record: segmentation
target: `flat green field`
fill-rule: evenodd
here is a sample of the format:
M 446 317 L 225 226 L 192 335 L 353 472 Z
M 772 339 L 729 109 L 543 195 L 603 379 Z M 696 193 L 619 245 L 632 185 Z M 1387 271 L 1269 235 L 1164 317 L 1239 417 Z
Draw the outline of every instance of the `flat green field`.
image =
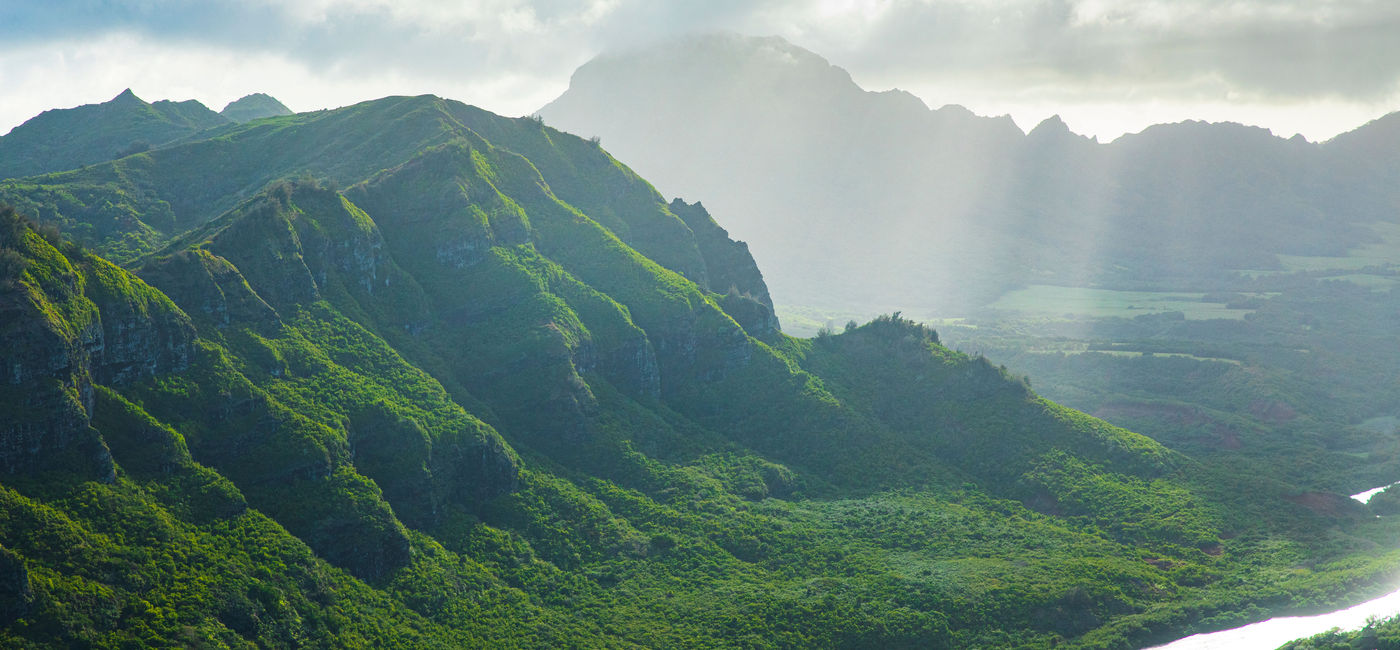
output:
M 1186 358 L 1200 361 L 1225 363 L 1235 365 L 1243 365 L 1239 360 L 1216 357 L 1200 356 L 1187 353 L 1169 352 L 1150 352 L 1123 350 L 1085 350 L 1076 354 L 1095 353 L 1132 358 L 1147 356 L 1163 357 Z
M 1253 310 L 1231 309 L 1220 303 L 1202 302 L 1203 293 L 1125 291 L 1040 285 L 1031 286 L 1007 293 L 990 305 L 989 309 L 1048 317 L 1134 317 L 1139 315 L 1180 311 L 1190 320 L 1218 319 L 1239 319 Z
M 1327 276 L 1322 279 L 1333 280 L 1342 280 L 1373 289 L 1378 291 L 1387 290 L 1400 284 L 1400 277 L 1392 276 L 1361 273 L 1356 273 L 1352 274 L 1341 274 L 1333 276 Z
M 1286 271 L 1349 270 L 1357 270 L 1369 267 L 1383 267 L 1400 265 L 1400 224 L 1384 222 L 1378 222 L 1370 225 L 1380 240 L 1360 246 L 1350 251 L 1345 257 L 1301 256 L 1279 255 L 1278 259 Z

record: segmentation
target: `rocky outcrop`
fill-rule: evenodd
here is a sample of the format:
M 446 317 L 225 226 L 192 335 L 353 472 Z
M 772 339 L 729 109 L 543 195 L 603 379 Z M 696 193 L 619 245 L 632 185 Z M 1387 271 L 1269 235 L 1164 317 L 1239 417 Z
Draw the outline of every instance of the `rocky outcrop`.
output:
M 677 198 L 669 206 L 670 210 L 682 219 L 691 229 L 707 267 L 710 291 L 721 294 L 720 305 L 751 337 L 771 342 L 781 329 L 768 288 L 758 267 L 744 242 L 732 240 L 726 230 L 719 226 L 699 202 L 691 205 Z
M 105 480 L 115 479 L 115 468 L 104 440 L 90 425 L 94 382 L 121 384 L 158 373 L 180 371 L 188 365 L 194 334 L 188 319 L 165 298 L 128 273 L 101 260 L 76 254 L 77 265 L 50 243 L 21 226 L 6 238 L 16 254 L 24 257 L 29 265 L 26 273 L 0 286 L 0 344 L 4 374 L 0 381 L 0 402 L 7 416 L 0 424 L 0 470 L 9 473 L 58 469 L 74 471 Z
M 627 338 L 611 349 L 597 356 L 597 370 L 616 386 L 630 393 L 652 397 L 658 397 L 660 393 L 660 372 L 655 353 L 649 340 L 643 333 L 639 332 L 637 336 Z
M 276 185 L 266 193 L 269 209 L 277 216 L 270 222 L 259 223 L 257 219 L 249 220 L 221 233 L 211 243 L 211 248 L 243 265 L 257 260 L 247 258 L 246 242 L 257 233 L 235 233 L 238 228 L 274 228 L 263 241 L 277 241 L 276 258 L 282 261 L 298 258 L 310 276 L 313 284 L 312 291 L 294 292 L 318 296 L 333 279 L 339 279 L 369 295 L 391 284 L 391 267 L 380 231 L 368 216 L 332 190 L 307 183 Z M 267 282 L 259 276 L 252 281 L 261 288 Z M 285 239 L 280 235 L 284 231 L 291 233 L 291 237 Z M 300 278 L 299 267 L 289 271 Z
M 290 204 L 290 189 L 284 185 L 241 207 L 228 218 L 228 225 L 213 236 L 207 249 L 231 262 L 242 274 L 260 297 L 276 308 L 299 303 L 309 303 L 321 298 L 319 286 L 303 255 L 299 233 L 290 221 L 295 217 Z
M 706 265 L 708 274 L 708 288 L 715 293 L 736 293 L 748 296 L 773 312 L 773 303 L 762 274 L 744 242 L 732 240 L 727 231 L 714 220 L 700 202 L 689 204 L 680 199 L 674 199 L 669 206 L 670 210 L 684 221 L 694 234 L 697 245 Z M 776 323 L 775 315 L 772 320 Z
M 719 299 L 720 307 L 743 328 L 748 335 L 766 342 L 772 342 L 780 331 L 780 323 L 772 307 L 747 294 L 741 294 L 736 290 L 732 290 Z
M 227 260 L 203 249 L 190 249 L 156 260 L 140 270 L 141 276 L 173 299 L 191 315 L 218 328 L 224 328 L 234 323 L 254 326 L 277 321 L 276 311 L 254 292 L 238 269 Z
M 64 272 L 51 275 L 47 288 L 32 278 L 0 290 L 0 346 L 5 372 L 0 384 L 0 406 L 7 416 L 0 420 L 0 472 L 18 473 L 60 468 L 108 479 L 115 475 L 109 451 L 89 425 L 88 413 L 93 399 L 91 378 L 92 354 L 102 350 L 102 332 L 95 307 L 81 295 L 82 278 L 76 269 L 63 264 Z
M 86 293 L 99 310 L 101 326 L 101 341 L 93 356 L 93 377 L 97 383 L 120 386 L 154 374 L 184 371 L 190 364 L 195 333 L 190 319 L 167 298 L 130 274 L 100 259 L 89 261 L 90 270 Z
M 704 382 L 715 382 L 727 377 L 734 371 L 749 364 L 753 354 L 753 340 L 748 337 L 743 329 L 716 311 L 703 309 L 677 314 L 662 327 L 649 330 L 648 335 L 655 347 L 660 369 L 663 393 L 670 387 L 686 384 L 693 380 Z

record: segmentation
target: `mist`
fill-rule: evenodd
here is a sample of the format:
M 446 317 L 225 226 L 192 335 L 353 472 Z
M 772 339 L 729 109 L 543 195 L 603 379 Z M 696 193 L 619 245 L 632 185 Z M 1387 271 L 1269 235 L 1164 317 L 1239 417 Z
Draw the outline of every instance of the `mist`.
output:
M 861 88 L 843 68 L 781 39 L 718 34 L 597 58 L 574 73 L 569 91 L 538 111 L 549 125 L 601 139 L 607 149 L 653 182 L 664 195 L 702 201 L 761 260 L 780 315 L 816 312 L 867 317 L 896 308 L 927 318 L 957 318 L 977 313 L 1012 288 L 1041 284 L 1137 289 L 1199 288 L 1241 270 L 1277 270 L 1276 254 L 1336 255 L 1369 238 L 1365 224 L 1381 219 L 1395 192 L 1382 183 L 1345 202 L 1334 201 L 1342 177 L 1367 166 L 1367 154 L 1348 144 L 1371 139 L 1362 134 L 1323 145 L 1233 123 L 1186 122 L 1153 127 L 1106 144 L 1074 133 L 1056 116 L 1024 134 L 1010 118 L 979 116 L 956 104 L 930 109 L 920 98 L 903 91 L 870 92 Z

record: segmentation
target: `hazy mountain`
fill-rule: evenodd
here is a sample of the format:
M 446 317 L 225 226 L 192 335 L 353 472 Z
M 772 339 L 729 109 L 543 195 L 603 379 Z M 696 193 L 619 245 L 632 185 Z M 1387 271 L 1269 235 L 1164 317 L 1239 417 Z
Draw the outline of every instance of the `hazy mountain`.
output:
M 1276 269 L 1276 254 L 1335 254 L 1372 236 L 1361 224 L 1394 217 L 1396 155 L 1379 146 L 1362 147 L 1387 126 L 1377 123 L 1323 146 L 1235 124 L 1162 124 L 1104 145 L 1074 134 L 1056 117 L 1023 135 L 1008 118 L 982 118 L 954 105 L 929 111 L 920 100 L 902 91 L 866 92 L 828 61 L 779 39 L 715 34 L 602 56 L 578 69 L 565 93 L 538 112 L 549 125 L 597 138 L 669 194 L 702 197 L 763 260 L 778 308 L 804 306 L 882 309 L 895 305 L 952 316 L 985 303 L 1008 287 L 1030 282 L 1130 286 L 1191 281 L 1234 269 Z M 1364 168 L 1366 181 L 1357 185 L 1355 167 Z
M 631 161 L 666 194 L 703 198 L 708 206 L 730 216 L 729 226 L 765 263 L 776 300 L 808 304 L 853 299 L 864 305 L 903 305 L 901 298 L 936 277 L 950 277 L 990 250 L 970 250 L 966 245 L 983 227 L 973 216 L 989 197 L 981 188 L 999 186 L 1006 167 L 991 162 L 1009 157 L 1022 134 L 1008 118 L 981 118 L 956 105 L 930 111 L 920 100 L 900 90 L 873 94 L 858 87 L 846 72 L 817 56 L 780 40 L 712 35 L 637 53 L 599 58 L 576 71 L 568 92 L 539 111 L 549 125 L 580 134 L 601 136 L 604 146 Z M 960 245 L 929 247 L 929 243 L 952 240 Z
M 293 112 L 275 98 L 263 93 L 254 93 L 243 97 L 227 104 L 219 114 L 233 122 L 242 123 L 261 118 L 285 115 L 289 115 Z
M 0 213 L 0 568 L 0 646 L 140 645 L 970 647 L 1132 646 L 1175 636 L 1203 617 L 1222 623 L 1277 607 L 1317 604 L 1370 585 L 1388 568 L 1373 517 L 1343 496 L 1300 492 L 1286 478 L 1212 469 L 1139 435 L 1048 402 L 991 362 L 944 349 L 933 331 L 895 315 L 809 341 L 779 332 L 758 266 L 699 203 L 671 202 L 596 144 L 525 118 L 507 119 L 453 101 L 404 96 L 244 125 L 105 163 L 0 184 L 2 199 L 20 207 Z M 936 115 L 1000 133 L 1004 126 L 954 111 Z
M 180 102 L 162 101 L 147 103 L 127 89 L 108 102 L 47 111 L 21 124 L 0 139 L 0 178 L 12 178 L 68 169 L 118 158 L 172 142 L 202 130 L 228 123 L 228 120 L 194 100 Z

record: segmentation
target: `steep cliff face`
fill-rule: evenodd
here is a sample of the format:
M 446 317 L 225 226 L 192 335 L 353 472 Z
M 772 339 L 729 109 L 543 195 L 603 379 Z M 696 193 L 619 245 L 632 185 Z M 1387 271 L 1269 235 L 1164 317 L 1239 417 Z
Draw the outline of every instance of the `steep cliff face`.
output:
M 728 232 L 717 223 L 699 202 L 688 204 L 679 198 L 670 203 L 670 210 L 682 219 L 695 235 L 697 245 L 705 261 L 711 290 L 724 295 L 722 307 L 752 336 L 761 340 L 772 340 L 781 329 L 768 288 L 745 242 L 732 240 Z
M 226 328 L 232 324 L 255 325 L 275 322 L 277 314 L 264 300 L 249 287 L 245 279 L 231 263 L 203 249 L 189 249 L 151 260 L 140 269 L 140 274 L 186 309 L 186 313 L 217 328 Z
M 669 203 L 670 210 L 684 221 L 694 234 L 708 271 L 710 290 L 723 294 L 731 291 L 750 296 L 756 301 L 772 310 L 773 304 L 763 277 L 745 243 L 731 239 L 728 232 L 718 224 L 700 202 L 689 204 L 678 198 Z
M 101 341 L 93 356 L 93 378 L 98 384 L 121 386 L 155 374 L 178 373 L 188 367 L 191 359 L 194 329 L 189 318 L 166 297 L 129 273 L 99 258 L 86 259 L 88 281 L 85 292 L 99 312 L 101 325 Z
M 6 372 L 0 394 L 8 415 L 0 426 L 0 467 L 9 473 L 67 469 L 111 480 L 115 474 L 110 453 L 100 435 L 90 425 L 94 382 L 121 385 L 161 373 L 178 372 L 188 366 L 194 334 L 188 318 L 167 299 L 140 280 L 102 260 L 69 247 L 66 254 L 11 211 L 0 214 L 0 253 L 8 260 L 4 278 L 0 278 L 0 314 L 5 324 L 0 334 Z
M 91 404 L 91 352 L 100 349 L 101 331 L 94 306 L 82 296 L 82 277 L 43 240 L 21 226 L 20 236 L 6 252 L 21 258 L 27 267 L 18 277 L 9 277 L 0 291 L 0 314 L 4 327 L 0 338 L 5 356 L 5 380 L 0 393 L 7 415 L 0 427 L 0 465 L 7 473 L 28 472 L 65 466 L 72 459 L 72 470 L 110 479 L 113 473 L 110 456 L 98 435 L 88 426 L 87 409 Z M 41 263 L 62 261 L 63 265 Z

